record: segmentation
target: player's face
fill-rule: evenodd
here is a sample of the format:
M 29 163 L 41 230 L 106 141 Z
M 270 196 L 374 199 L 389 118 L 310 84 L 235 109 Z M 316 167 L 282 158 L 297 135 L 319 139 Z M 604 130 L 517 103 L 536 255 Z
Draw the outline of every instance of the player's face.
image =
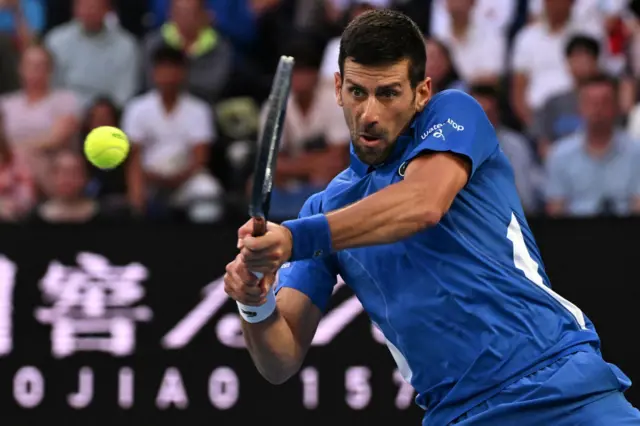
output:
M 349 128 L 355 152 L 365 164 L 376 165 L 385 160 L 399 135 L 407 128 L 415 114 L 424 108 L 430 97 L 430 79 L 421 82 L 415 89 L 411 87 L 409 76 L 409 60 L 404 60 L 392 65 L 374 67 L 361 65 L 349 59 L 345 59 L 343 79 L 338 72 L 335 76 L 336 93 L 338 104 L 342 107 L 347 124 Z

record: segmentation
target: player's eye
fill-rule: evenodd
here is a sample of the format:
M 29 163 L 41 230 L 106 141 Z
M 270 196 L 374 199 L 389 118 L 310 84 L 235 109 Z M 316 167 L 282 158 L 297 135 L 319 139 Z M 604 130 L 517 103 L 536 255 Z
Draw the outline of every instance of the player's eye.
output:
M 350 87 L 349 90 L 352 95 L 357 98 L 364 97 L 366 94 L 366 92 L 360 88 L 358 87 Z
M 393 98 L 398 96 L 399 94 L 397 91 L 389 89 L 385 90 L 382 90 L 378 92 L 378 96 L 384 98 Z

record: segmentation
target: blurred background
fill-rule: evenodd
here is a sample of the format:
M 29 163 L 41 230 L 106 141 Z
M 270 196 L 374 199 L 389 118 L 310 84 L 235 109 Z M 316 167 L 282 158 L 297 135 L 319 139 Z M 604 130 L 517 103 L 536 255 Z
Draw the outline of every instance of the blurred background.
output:
M 246 193 L 266 100 L 279 55 L 286 54 L 297 57 L 292 92 L 288 107 L 272 205 L 275 221 L 295 216 L 306 197 L 325 186 L 348 162 L 349 133 L 333 94 L 333 75 L 336 71 L 340 33 L 349 20 L 370 8 L 394 8 L 409 14 L 424 30 L 428 54 L 427 70 L 436 92 L 454 87 L 468 92 L 480 102 L 495 125 L 501 145 L 513 164 L 522 201 L 528 216 L 629 216 L 640 212 L 640 171 L 635 167 L 640 136 L 640 109 L 637 105 L 640 68 L 640 1 L 619 0 L 93 0 L 0 0 L 0 220 L 7 222 L 87 223 L 96 221 L 215 222 L 246 216 Z M 82 141 L 91 129 L 105 124 L 122 127 L 135 147 L 125 166 L 105 173 L 88 166 L 81 155 Z
M 413 392 L 400 379 L 379 335 L 371 328 L 356 299 L 341 286 L 300 378 L 276 391 L 258 377 L 242 345 L 238 318 L 219 285 L 225 264 L 235 256 L 235 228 L 247 218 L 247 192 L 268 95 L 279 55 L 293 55 L 296 61 L 271 205 L 273 221 L 295 217 L 308 195 L 319 190 L 348 165 L 349 133 L 334 96 L 333 76 L 337 69 L 340 31 L 358 14 L 374 8 L 394 8 L 411 16 L 424 32 L 428 57 L 427 70 L 435 92 L 453 88 L 469 92 L 485 110 L 514 169 L 517 187 L 555 288 L 586 311 L 603 335 L 605 353 L 634 379 L 639 377 L 638 352 L 628 351 L 623 324 L 639 298 L 633 251 L 626 248 L 640 237 L 640 197 L 640 0 L 0 0 L 0 357 L 10 357 L 0 373 L 0 397 L 16 424 L 49 424 L 42 413 L 68 413 L 68 422 L 102 420 L 106 424 L 138 424 L 117 410 L 132 409 L 139 419 L 170 410 L 192 413 L 185 417 L 157 417 L 156 424 L 188 420 L 187 424 L 210 424 L 206 419 L 257 420 L 253 402 L 266 392 L 299 408 L 290 423 L 274 413 L 279 424 L 321 424 L 339 412 L 347 425 L 363 419 L 418 423 L 421 413 L 411 403 Z M 106 125 L 122 127 L 134 146 L 126 164 L 108 173 L 90 166 L 82 154 L 82 141 L 93 128 Z M 33 315 L 41 304 L 56 308 Z M 151 308 L 131 308 L 142 302 Z

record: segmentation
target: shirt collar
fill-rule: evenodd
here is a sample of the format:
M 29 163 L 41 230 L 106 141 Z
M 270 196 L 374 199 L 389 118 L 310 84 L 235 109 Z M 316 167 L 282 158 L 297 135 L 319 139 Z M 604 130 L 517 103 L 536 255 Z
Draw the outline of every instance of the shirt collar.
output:
M 395 142 L 390 155 L 383 163 L 374 166 L 370 166 L 362 162 L 357 156 L 354 149 L 353 141 L 351 141 L 350 150 L 350 168 L 359 176 L 363 176 L 370 172 L 396 162 L 400 159 L 413 140 L 415 135 L 416 118 L 415 116 L 408 128 L 399 136 Z

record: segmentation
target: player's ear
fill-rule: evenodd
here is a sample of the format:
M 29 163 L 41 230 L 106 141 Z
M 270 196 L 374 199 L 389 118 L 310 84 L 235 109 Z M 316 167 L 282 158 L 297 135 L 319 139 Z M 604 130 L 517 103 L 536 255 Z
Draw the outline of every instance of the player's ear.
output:
M 339 72 L 335 72 L 334 74 L 334 78 L 335 92 L 337 104 L 341 107 L 343 106 L 342 91 L 341 93 L 342 85 L 342 78 L 340 73 Z
M 415 103 L 415 107 L 418 112 L 423 111 L 429 101 L 431 97 L 432 89 L 431 77 L 427 77 L 417 85 L 416 90 Z

